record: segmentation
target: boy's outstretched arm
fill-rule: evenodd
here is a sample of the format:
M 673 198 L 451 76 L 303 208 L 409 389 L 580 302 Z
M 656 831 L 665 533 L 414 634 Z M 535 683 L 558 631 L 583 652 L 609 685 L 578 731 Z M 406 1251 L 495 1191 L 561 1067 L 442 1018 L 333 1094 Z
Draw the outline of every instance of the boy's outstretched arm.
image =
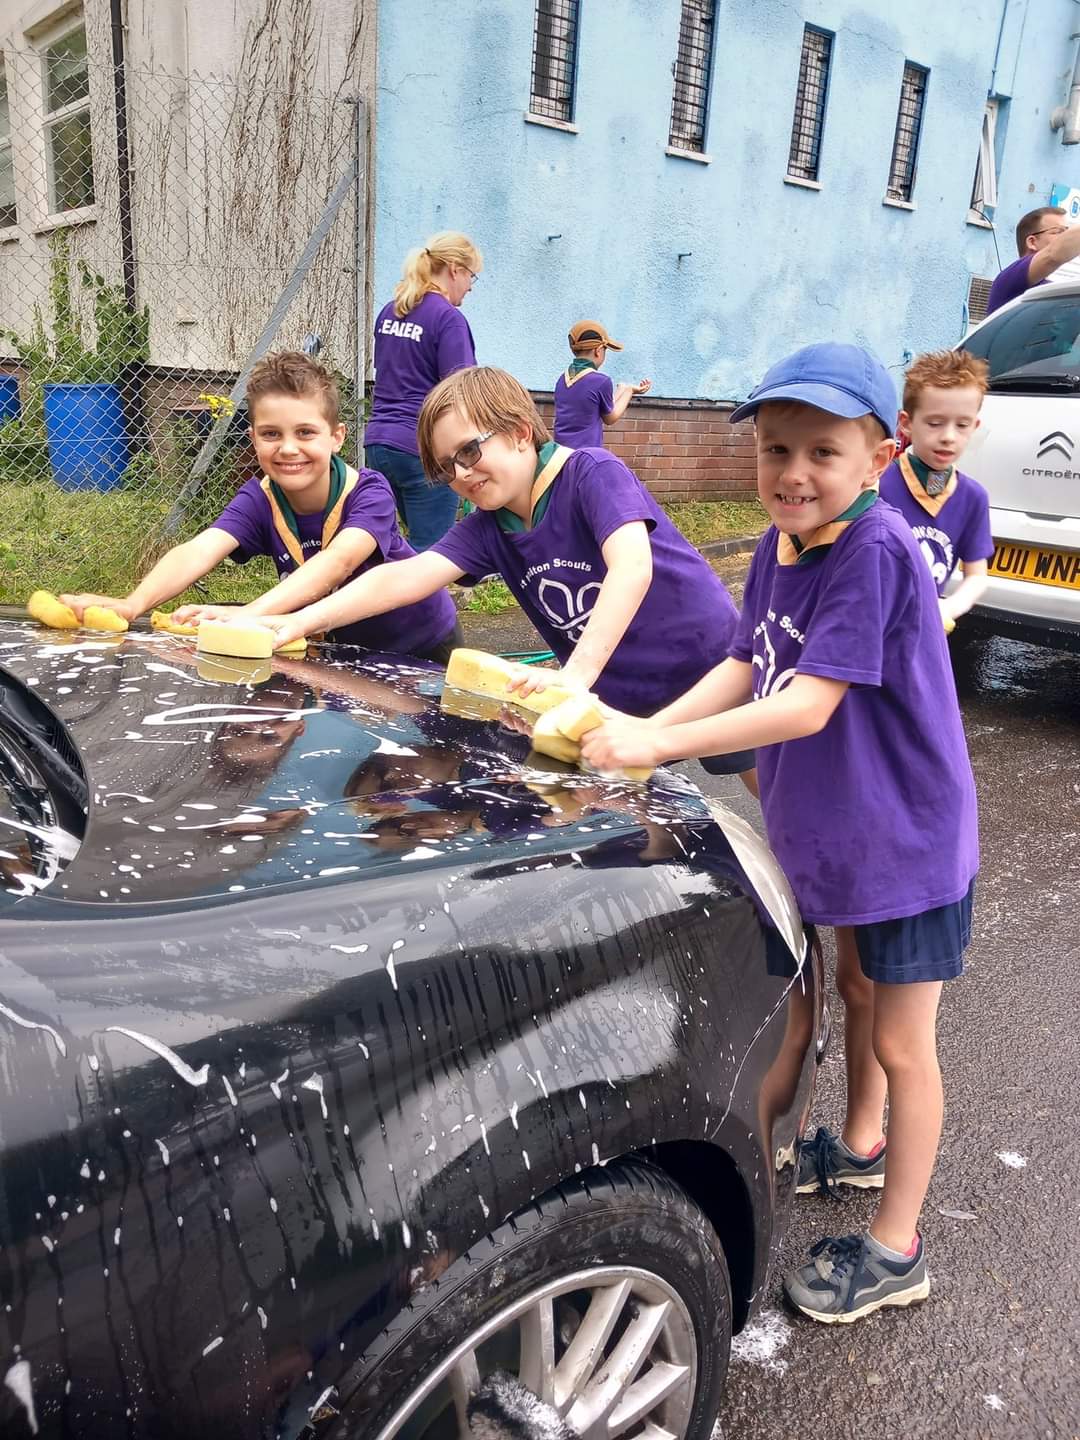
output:
M 658 725 L 656 716 L 649 722 L 617 721 L 588 732 L 581 741 L 582 753 L 589 764 L 603 770 L 663 764 L 673 760 L 751 749 L 810 736 L 824 728 L 844 696 L 848 682 L 797 673 L 785 688 L 764 698 L 741 705 L 722 714 L 671 725 Z
M 955 620 L 967 613 L 978 602 L 988 585 L 988 562 L 984 560 L 970 562 L 960 562 L 963 578 L 956 590 L 939 600 L 939 605 L 944 618 Z
M 315 602 L 333 591 L 365 562 L 377 547 L 375 537 L 360 527 L 350 527 L 335 536 L 326 549 L 311 556 L 305 563 L 255 599 L 240 607 L 203 606 L 197 605 L 186 606 L 175 612 L 178 620 L 190 622 L 200 619 L 242 616 L 251 617 L 286 614 Z
M 462 578 L 464 571 L 444 557 L 432 551 L 426 551 L 406 559 L 377 566 L 326 597 L 292 614 L 272 616 L 259 615 L 258 620 L 276 632 L 278 647 L 296 638 L 330 630 L 422 600 Z
M 234 537 L 223 530 L 210 527 L 192 538 L 170 549 L 126 597 L 112 597 L 89 594 L 63 594 L 58 598 L 73 609 L 80 621 L 87 606 L 98 605 L 113 609 L 129 621 L 181 593 L 190 585 L 205 575 L 236 549 L 238 542 Z
M 652 581 L 652 555 L 648 529 L 643 521 L 632 521 L 611 532 L 601 548 L 607 572 L 588 620 L 569 660 L 559 672 L 530 670 L 515 688 L 523 696 L 552 682 L 587 689 L 593 686 L 636 615 Z
M 624 414 L 632 398 L 637 394 L 646 393 L 651 387 L 651 380 L 643 379 L 635 385 L 620 382 L 615 388 L 612 410 L 602 416 L 604 424 L 609 425 L 617 422 Z

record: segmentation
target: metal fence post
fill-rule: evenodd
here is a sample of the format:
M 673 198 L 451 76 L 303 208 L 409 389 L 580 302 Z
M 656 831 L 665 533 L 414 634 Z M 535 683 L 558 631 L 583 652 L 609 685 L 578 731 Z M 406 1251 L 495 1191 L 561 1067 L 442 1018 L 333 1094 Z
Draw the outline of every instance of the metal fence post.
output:
M 361 457 L 364 411 L 368 362 L 367 269 L 367 152 L 368 135 L 367 109 L 363 98 L 358 96 L 355 101 L 356 109 L 356 224 L 355 247 L 356 313 L 356 440 L 358 463 Z

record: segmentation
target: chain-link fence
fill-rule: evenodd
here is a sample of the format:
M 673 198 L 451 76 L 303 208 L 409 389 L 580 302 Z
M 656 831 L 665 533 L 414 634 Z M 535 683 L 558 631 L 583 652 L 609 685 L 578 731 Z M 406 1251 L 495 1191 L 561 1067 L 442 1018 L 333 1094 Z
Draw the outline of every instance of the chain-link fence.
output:
M 75 31 L 42 52 L 7 52 L 0 75 L 0 497 L 0 600 L 21 602 L 34 587 L 124 593 L 162 547 L 207 525 L 256 466 L 234 390 L 249 364 L 266 350 L 307 347 L 339 374 L 353 457 L 357 427 L 358 312 L 363 309 L 365 121 L 360 103 L 312 93 L 300 73 L 270 89 L 256 77 L 232 82 L 97 64 L 88 57 L 84 31 Z M 227 565 L 208 581 L 211 598 L 228 600 L 262 588 L 266 579 Z

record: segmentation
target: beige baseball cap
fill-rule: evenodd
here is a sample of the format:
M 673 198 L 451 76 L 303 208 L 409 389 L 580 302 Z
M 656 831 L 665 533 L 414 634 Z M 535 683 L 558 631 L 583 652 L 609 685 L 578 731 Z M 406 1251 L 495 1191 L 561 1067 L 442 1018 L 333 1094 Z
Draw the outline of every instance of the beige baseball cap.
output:
M 568 336 L 570 348 L 575 349 L 599 344 L 613 350 L 623 350 L 623 345 L 611 338 L 603 325 L 593 320 L 583 320 L 575 324 L 571 329 Z

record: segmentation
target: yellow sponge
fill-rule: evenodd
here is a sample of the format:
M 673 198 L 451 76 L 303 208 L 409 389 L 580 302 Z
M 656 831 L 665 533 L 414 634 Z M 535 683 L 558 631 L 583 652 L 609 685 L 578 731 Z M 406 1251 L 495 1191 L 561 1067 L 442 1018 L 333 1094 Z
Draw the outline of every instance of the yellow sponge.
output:
M 559 727 L 556 718 L 562 707 L 559 706 L 544 714 L 539 716 L 533 728 L 532 741 L 533 748 L 543 754 L 568 763 L 576 764 L 580 757 L 580 747 L 576 740 L 568 738 Z
M 80 622 L 72 609 L 58 600 L 51 592 L 39 590 L 30 595 L 26 607 L 27 613 L 41 624 L 54 629 L 79 629 Z
M 565 762 L 581 764 L 579 740 L 589 731 L 605 722 L 605 709 L 592 694 L 575 695 L 539 717 L 533 727 L 532 740 L 534 750 Z M 628 767 L 612 773 L 631 781 L 645 783 L 653 773 L 652 767 Z
M 247 658 L 268 658 L 273 654 L 274 633 L 266 627 L 251 623 L 202 620 L 199 624 L 197 635 L 197 649 L 208 653 Z
M 83 615 L 83 627 L 92 630 L 111 632 L 124 632 L 128 630 L 128 621 L 110 608 L 98 606 L 86 606 Z
M 534 692 L 527 696 L 508 692 L 509 682 L 521 674 L 521 667 L 496 655 L 474 649 L 458 648 L 451 653 L 446 672 L 446 686 L 499 699 L 506 703 L 517 704 L 536 713 L 547 712 L 571 696 L 575 692 L 558 684 L 551 685 L 541 692 Z
M 306 637 L 301 636 L 294 639 L 279 647 L 275 651 L 276 654 L 288 656 L 306 654 L 308 641 Z
M 150 619 L 152 629 L 174 635 L 194 637 L 198 632 L 198 625 L 194 623 L 184 623 L 175 621 L 171 613 L 153 609 Z

